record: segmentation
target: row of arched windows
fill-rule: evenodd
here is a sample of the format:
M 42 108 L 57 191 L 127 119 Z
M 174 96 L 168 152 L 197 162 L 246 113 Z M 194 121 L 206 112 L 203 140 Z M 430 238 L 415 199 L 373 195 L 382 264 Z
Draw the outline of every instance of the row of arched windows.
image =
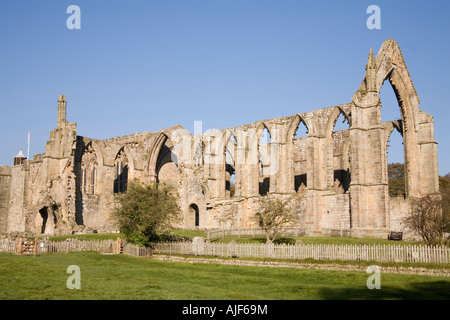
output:
M 81 177 L 81 189 L 84 194 L 96 194 L 96 190 L 98 170 L 98 165 L 96 159 L 95 153 L 88 155 L 92 159 L 86 163 L 82 160 Z M 128 183 L 128 160 L 122 148 L 117 155 L 115 159 L 114 172 L 114 176 L 113 193 L 122 193 L 126 192 Z

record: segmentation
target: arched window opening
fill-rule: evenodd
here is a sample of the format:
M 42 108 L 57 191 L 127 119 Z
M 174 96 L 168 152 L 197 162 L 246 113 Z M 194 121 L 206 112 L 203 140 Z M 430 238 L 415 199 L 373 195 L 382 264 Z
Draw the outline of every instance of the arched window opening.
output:
M 96 185 L 97 181 L 97 156 L 90 142 L 86 147 L 82 157 L 81 166 L 81 189 L 84 194 L 95 194 Z
M 121 150 L 117 155 L 115 161 L 115 172 L 114 189 L 114 193 L 123 193 L 127 191 L 128 177 L 128 160 L 123 149 L 121 149 Z
M 381 122 L 392 122 L 394 127 L 388 138 L 386 148 L 386 166 L 389 191 L 389 195 L 392 197 L 406 197 L 406 172 L 404 146 L 404 142 L 402 120 L 403 118 L 401 106 L 396 91 L 391 82 L 387 78 L 384 82 L 380 91 L 379 95 L 381 102 Z
M 335 122 L 333 129 L 333 133 L 343 130 L 348 130 L 349 126 L 349 122 L 348 119 L 342 111 L 341 111 L 338 117 Z
M 235 158 L 236 156 L 237 140 L 231 132 L 226 142 L 225 149 L 225 195 L 227 199 L 235 196 L 236 192 L 236 178 L 235 180 L 236 172 L 236 162 Z
M 95 163 L 92 168 L 91 171 L 91 193 L 94 194 L 95 194 L 96 175 L 97 168 L 97 164 Z
M 379 95 L 381 102 L 382 107 L 381 108 L 381 122 L 391 121 L 396 120 L 402 120 L 402 115 L 397 96 L 394 88 L 389 80 L 385 80 L 381 88 Z
M 293 160 L 294 182 L 294 188 L 295 192 L 302 193 L 306 189 L 307 185 L 307 177 L 306 166 L 307 168 L 306 159 L 306 153 L 307 139 L 304 139 L 309 135 L 309 131 L 304 121 L 299 116 L 299 123 L 295 131 L 293 138 Z
M 270 189 L 270 146 L 271 138 L 270 133 L 265 126 L 259 138 L 258 152 L 259 174 L 260 175 L 259 182 L 259 194 L 264 195 L 268 194 Z
M 298 125 L 294 134 L 294 139 L 302 138 L 307 136 L 309 132 L 307 127 L 303 120 L 300 120 L 299 125 Z
M 95 194 L 96 183 L 97 177 L 97 163 L 95 160 L 90 162 L 88 166 L 83 168 L 82 175 L 82 180 L 83 192 L 86 194 Z
M 389 189 L 389 195 L 392 197 L 406 197 L 406 172 L 404 163 L 403 148 L 403 137 L 396 127 L 388 138 L 386 147 L 387 153 L 386 157 L 387 159 L 388 183 Z
M 229 152 L 227 150 L 226 154 L 225 173 L 225 183 L 226 197 L 229 198 L 234 197 L 235 193 L 235 163 L 233 158 Z
M 178 183 L 179 179 L 178 168 L 178 157 L 173 151 L 174 148 L 169 138 L 162 147 L 159 153 L 156 164 L 156 183 L 165 183 L 174 187 L 176 187 Z
M 350 182 L 349 153 L 345 154 L 347 150 L 344 149 L 344 146 L 349 138 L 349 134 L 348 130 L 350 125 L 347 117 L 341 109 L 339 114 L 335 121 L 331 137 L 332 137 L 333 159 L 334 166 L 333 169 L 333 190 L 338 194 L 346 193 L 349 189 Z
M 200 226 L 200 222 L 199 209 L 197 205 L 195 204 L 191 204 L 189 208 L 189 219 L 195 228 Z

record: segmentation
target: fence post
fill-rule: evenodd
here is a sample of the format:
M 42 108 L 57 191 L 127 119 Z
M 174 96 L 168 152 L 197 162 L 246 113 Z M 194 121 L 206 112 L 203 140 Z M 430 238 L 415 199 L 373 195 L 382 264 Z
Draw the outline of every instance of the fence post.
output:
M 17 247 L 16 254 L 20 255 L 21 254 L 22 244 L 22 238 L 18 238 L 17 241 Z
M 204 255 L 204 238 L 202 237 L 194 237 L 192 243 L 192 250 L 195 256 L 196 255 Z

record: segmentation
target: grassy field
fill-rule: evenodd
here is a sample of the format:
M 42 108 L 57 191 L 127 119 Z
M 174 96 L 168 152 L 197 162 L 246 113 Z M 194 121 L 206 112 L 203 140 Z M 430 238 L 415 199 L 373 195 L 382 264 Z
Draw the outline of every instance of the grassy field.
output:
M 450 278 L 389 274 L 381 274 L 381 290 L 367 290 L 366 282 L 369 275 L 364 272 L 354 272 L 257 267 L 245 267 L 205 264 L 171 263 L 119 255 L 103 255 L 93 252 L 53 254 L 37 256 L 19 256 L 0 253 L 0 299 L 56 299 L 60 300 L 71 299 L 155 299 L 178 300 L 287 300 L 306 299 L 310 300 L 337 299 L 450 299 Z M 78 265 L 81 271 L 81 289 L 67 290 L 66 283 L 69 276 L 66 272 L 68 265 Z
M 389 241 L 386 239 L 364 238 L 329 237 L 318 237 L 301 236 L 297 237 L 281 237 L 274 242 L 278 243 L 295 244 L 295 240 L 300 240 L 305 244 L 320 244 L 353 245 L 364 244 L 368 245 L 375 244 L 397 245 L 422 244 L 418 242 L 402 241 Z M 82 240 L 100 240 L 111 239 L 115 240 L 119 237 L 125 239 L 125 235 L 116 233 L 112 234 L 98 234 L 90 233 L 88 234 L 69 235 L 55 236 L 51 236 L 48 238 L 52 241 L 63 241 L 69 238 L 74 238 Z M 229 237 L 216 239 L 212 242 L 218 242 L 227 243 L 233 240 L 239 243 L 266 243 L 266 238 L 262 236 L 259 236 L 254 238 L 250 237 Z M 207 238 L 207 233 L 201 230 L 185 230 L 180 229 L 176 230 L 172 230 L 171 234 L 175 236 L 193 238 L 197 236 Z
M 50 235 L 49 240 L 54 241 L 63 241 L 67 239 L 89 240 L 115 240 L 119 237 L 123 239 L 126 237 L 122 234 L 118 233 L 87 233 L 87 234 L 65 235 L 51 236 Z M 43 237 L 39 237 L 37 238 L 41 238 Z

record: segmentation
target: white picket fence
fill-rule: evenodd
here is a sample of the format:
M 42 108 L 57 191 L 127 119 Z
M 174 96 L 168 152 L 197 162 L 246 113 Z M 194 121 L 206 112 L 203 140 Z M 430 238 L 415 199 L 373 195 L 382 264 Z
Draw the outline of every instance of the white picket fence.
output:
M 18 242 L 16 240 L 4 239 L 0 239 L 0 253 L 17 253 L 17 246 Z
M 153 254 L 171 254 L 213 256 L 230 258 L 234 257 L 245 258 L 266 258 L 296 260 L 312 259 L 319 260 L 345 260 L 390 262 L 450 263 L 450 248 L 445 246 L 405 245 L 351 245 L 319 244 L 297 245 L 251 244 L 205 242 L 200 237 L 201 241 L 185 242 L 170 242 L 156 243 L 153 248 L 141 247 L 127 243 L 122 246 L 120 242 L 115 240 L 78 240 L 74 239 L 62 241 L 37 240 L 36 254 L 70 252 L 93 251 L 104 253 L 120 253 L 140 257 L 148 257 Z M 0 239 L 0 253 L 18 253 L 18 240 Z
M 93 251 L 104 253 L 121 253 L 132 256 L 141 257 L 150 257 L 152 254 L 152 248 L 142 247 L 128 243 L 122 243 L 121 239 L 115 240 L 88 240 L 68 239 L 64 241 L 52 241 L 41 239 L 39 239 L 34 242 L 33 251 L 28 254 L 62 253 L 72 252 Z M 20 250 L 20 239 L 10 240 L 12 239 L 0 239 L 0 253 L 24 254 Z
M 299 245 L 249 244 L 223 243 L 214 243 L 206 242 L 202 244 L 187 242 L 167 242 L 155 244 L 154 251 L 155 254 L 168 254 L 197 255 L 206 256 L 250 258 L 296 259 L 301 260 L 305 259 L 326 260 L 343 260 L 389 262 L 412 262 L 435 263 L 450 263 L 450 248 L 445 246 L 405 245 L 340 245 L 328 244 Z

